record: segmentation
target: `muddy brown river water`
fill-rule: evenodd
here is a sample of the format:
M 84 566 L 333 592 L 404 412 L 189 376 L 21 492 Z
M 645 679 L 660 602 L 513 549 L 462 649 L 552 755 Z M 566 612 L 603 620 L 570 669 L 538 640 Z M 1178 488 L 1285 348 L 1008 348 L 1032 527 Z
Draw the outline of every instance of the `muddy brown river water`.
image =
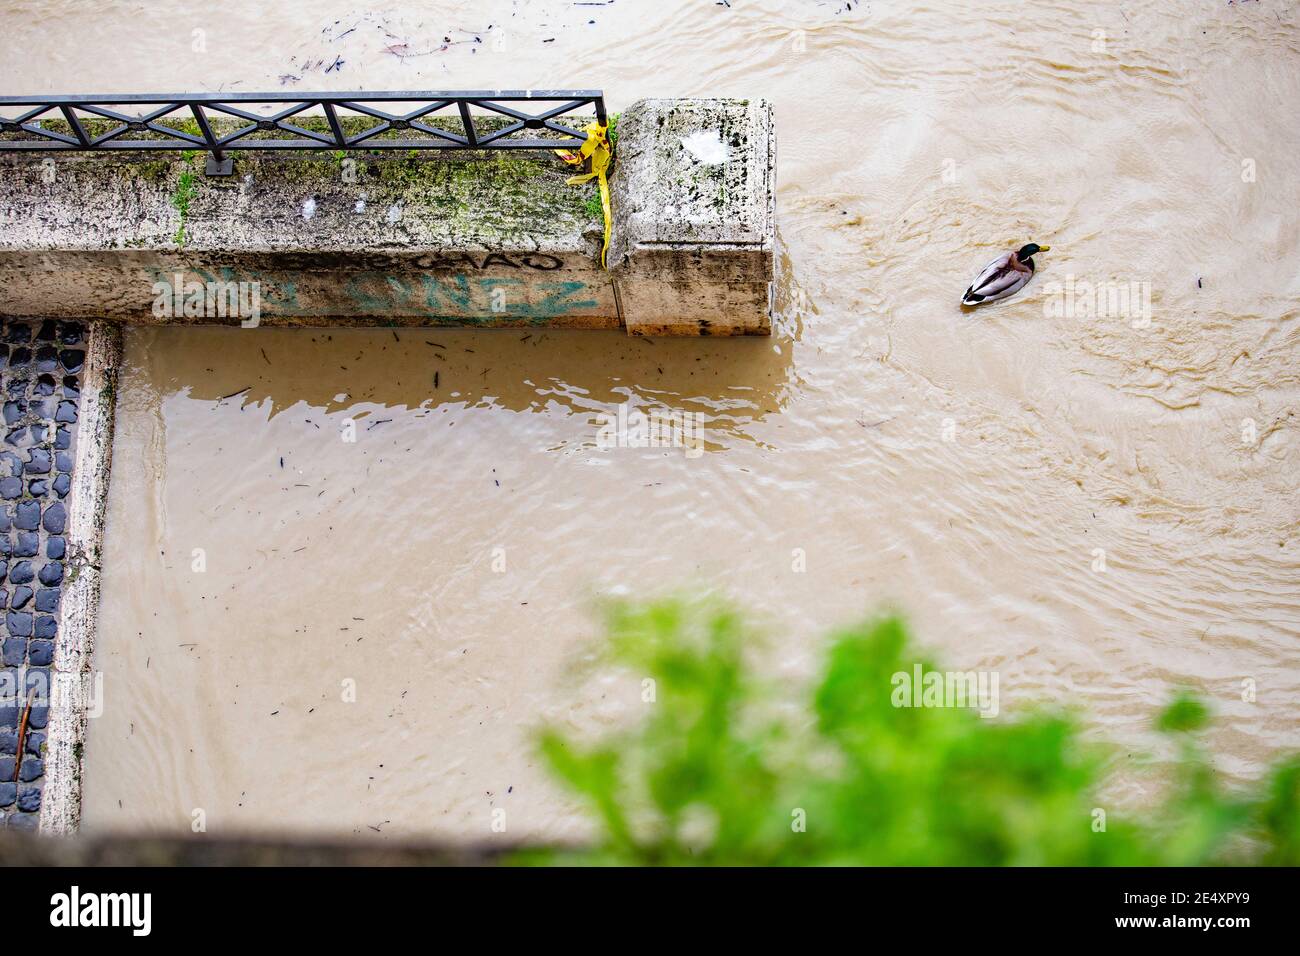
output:
M 86 744 L 84 827 L 188 831 L 199 808 L 209 829 L 285 829 L 475 840 L 490 837 L 493 808 L 507 809 L 510 837 L 568 839 L 585 832 L 575 805 L 546 780 L 529 743 L 543 719 L 589 732 L 633 716 L 642 705 L 635 679 L 574 683 L 567 668 L 597 631 L 590 608 L 600 595 L 652 596 L 684 588 L 731 596 L 777 636 L 773 673 L 794 683 L 813 672 L 825 630 L 887 602 L 903 608 L 930 649 L 950 666 L 998 671 L 1004 715 L 1041 700 L 1080 708 L 1098 735 L 1149 749 L 1148 719 L 1175 684 L 1201 688 L 1219 715 L 1213 740 L 1225 778 L 1249 780 L 1279 751 L 1300 748 L 1300 503 L 1296 441 L 1300 332 L 1300 12 L 1295 2 L 785 2 L 444 3 L 403 11 L 341 3 L 223 4 L 219 12 L 177 4 L 3 3 L 0 85 L 13 92 L 194 88 L 250 90 L 603 86 L 614 110 L 644 95 L 762 95 L 774 101 L 779 139 L 780 315 L 771 341 L 645 341 L 596 332 L 132 330 L 119 403 L 97 664 L 105 673 L 105 708 Z M 708 450 L 597 448 L 598 416 L 623 404 L 703 414 Z M 1053 245 L 1025 293 L 972 314 L 956 304 L 971 277 L 999 251 L 1032 240 Z M 1116 792 L 1137 799 L 1144 785 L 1122 773 Z

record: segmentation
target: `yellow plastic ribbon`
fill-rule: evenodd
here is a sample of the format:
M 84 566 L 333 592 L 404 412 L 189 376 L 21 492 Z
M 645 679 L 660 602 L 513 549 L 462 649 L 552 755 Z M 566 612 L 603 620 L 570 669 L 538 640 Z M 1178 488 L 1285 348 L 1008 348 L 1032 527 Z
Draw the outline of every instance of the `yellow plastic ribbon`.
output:
M 584 128 L 588 138 L 577 151 L 559 150 L 555 151 L 566 163 L 583 168 L 588 172 L 568 178 L 567 184 L 574 185 L 588 182 L 593 178 L 598 179 L 604 218 L 604 238 L 600 259 L 602 267 L 607 267 L 606 258 L 612 226 L 611 204 L 607 178 L 607 173 L 612 163 L 612 148 L 608 138 L 608 126 L 593 121 Z

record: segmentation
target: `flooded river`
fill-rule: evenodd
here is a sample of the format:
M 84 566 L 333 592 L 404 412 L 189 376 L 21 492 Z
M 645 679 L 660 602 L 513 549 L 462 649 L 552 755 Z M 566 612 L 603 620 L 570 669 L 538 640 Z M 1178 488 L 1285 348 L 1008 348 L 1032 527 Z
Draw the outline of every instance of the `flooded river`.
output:
M 1213 739 L 1226 778 L 1251 779 L 1279 750 L 1300 748 L 1300 501 L 1296 443 L 1300 332 L 1300 10 L 1295 2 L 776 2 L 444 3 L 400 12 L 333 2 L 233 3 L 186 13 L 178 3 L 2 3 L 1 84 L 9 92 L 602 86 L 615 111 L 643 96 L 729 95 L 772 99 L 779 137 L 780 315 L 771 341 L 644 341 L 598 332 L 136 330 L 129 333 L 119 405 L 97 665 L 105 672 L 105 710 L 87 739 L 84 826 L 187 830 L 201 809 L 209 831 L 266 828 L 475 840 L 491 837 L 492 809 L 506 808 L 510 837 L 568 839 L 585 832 L 574 805 L 545 779 L 528 741 L 542 719 L 590 731 L 634 715 L 642 705 L 635 680 L 574 685 L 568 667 L 597 630 L 590 608 L 598 595 L 654 596 L 682 588 L 731 595 L 776 635 L 775 673 L 796 682 L 812 673 L 825 630 L 887 602 L 902 608 L 941 661 L 1000 672 L 1004 713 L 1040 700 L 1081 708 L 1097 733 L 1137 750 L 1151 746 L 1147 721 L 1174 684 L 1201 687 L 1220 717 Z M 702 413 L 708 450 L 597 448 L 598 416 L 624 404 Z M 998 252 L 1032 240 L 1052 247 L 1025 293 L 971 314 L 957 304 L 970 279 Z

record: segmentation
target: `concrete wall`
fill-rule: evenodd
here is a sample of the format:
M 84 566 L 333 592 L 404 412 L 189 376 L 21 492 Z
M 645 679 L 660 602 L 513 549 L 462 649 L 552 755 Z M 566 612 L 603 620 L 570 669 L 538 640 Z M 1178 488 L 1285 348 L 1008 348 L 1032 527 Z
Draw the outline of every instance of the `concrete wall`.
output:
M 382 154 L 236 152 L 234 177 L 206 178 L 201 155 L 106 153 L 0 154 L 0 315 L 109 318 L 123 321 L 303 325 L 434 325 L 619 328 L 638 334 L 769 333 L 768 292 L 774 271 L 773 140 L 769 105 L 757 100 L 649 100 L 632 105 L 619 118 L 613 189 L 615 218 L 608 272 L 597 261 L 603 230 L 595 184 L 567 186 L 570 169 L 552 154 L 525 152 Z

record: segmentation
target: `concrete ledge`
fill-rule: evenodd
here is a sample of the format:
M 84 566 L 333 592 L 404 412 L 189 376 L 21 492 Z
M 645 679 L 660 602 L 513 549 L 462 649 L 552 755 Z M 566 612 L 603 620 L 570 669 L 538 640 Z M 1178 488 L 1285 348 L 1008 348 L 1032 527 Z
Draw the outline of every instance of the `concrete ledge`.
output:
M 565 184 L 571 170 L 552 154 L 534 152 L 367 154 L 236 152 L 233 178 L 206 178 L 201 155 L 108 153 L 3 154 L 0 158 L 0 282 L 7 288 L 0 314 L 208 324 L 525 326 L 619 328 L 638 334 L 726 334 L 770 331 L 767 288 L 773 277 L 773 142 L 770 107 L 758 100 L 645 100 L 620 115 L 612 188 L 615 215 L 609 272 L 598 264 L 603 229 L 596 186 Z M 238 306 L 242 282 L 246 305 L 256 293 L 256 315 Z
M 2 306 L 7 314 L 96 316 L 133 322 L 239 323 L 248 310 L 158 308 L 159 284 L 184 288 L 188 283 L 258 283 L 258 320 L 273 324 L 461 324 L 506 325 L 537 324 L 618 327 L 611 283 L 596 261 L 602 227 L 586 208 L 586 189 L 567 186 L 565 164 L 534 155 L 491 153 L 465 159 L 442 153 L 376 160 L 257 153 L 238 155 L 233 179 L 207 178 L 201 157 L 141 161 L 140 154 L 56 155 L 53 160 L 5 159 L 0 166 L 6 236 L 0 240 L 0 279 L 14 291 Z
M 78 830 L 81 806 L 82 756 L 88 709 L 96 689 L 91 667 L 99 605 L 101 551 L 111 464 L 116 385 L 122 345 L 121 326 L 98 320 L 90 325 L 85 358 L 72 485 L 68 494 L 67 548 L 69 569 L 62 599 L 62 622 L 55 641 L 53 677 L 45 755 L 45 780 L 40 823 L 41 833 L 68 834 Z

